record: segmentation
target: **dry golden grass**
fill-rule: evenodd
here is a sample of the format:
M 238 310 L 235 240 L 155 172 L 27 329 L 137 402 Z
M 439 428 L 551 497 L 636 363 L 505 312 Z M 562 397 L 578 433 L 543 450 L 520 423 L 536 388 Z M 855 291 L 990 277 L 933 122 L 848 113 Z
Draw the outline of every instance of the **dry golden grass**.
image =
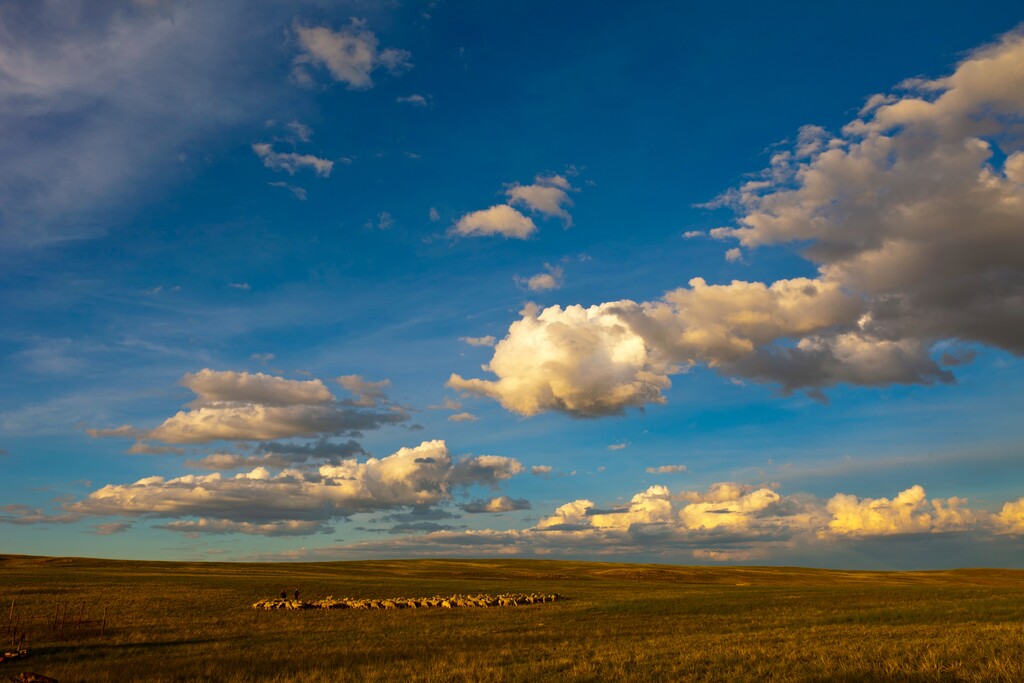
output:
M 0 556 L 0 627 L 7 621 L 11 601 L 29 636 L 30 660 L 0 664 L 0 681 L 28 669 L 57 678 L 63 683 L 121 681 L 424 681 L 744 681 L 1022 681 L 1024 671 L 1024 571 L 972 570 L 903 573 L 822 571 L 793 568 L 711 568 L 515 560 L 392 561 L 296 564 L 220 564 L 133 562 Z M 329 595 L 371 598 L 462 593 L 560 593 L 567 600 L 531 606 L 453 609 L 256 611 L 251 603 L 297 586 L 308 600 Z M 74 629 L 79 606 L 94 620 L 107 608 L 107 633 Z M 56 608 L 69 604 L 64 639 L 51 628 Z

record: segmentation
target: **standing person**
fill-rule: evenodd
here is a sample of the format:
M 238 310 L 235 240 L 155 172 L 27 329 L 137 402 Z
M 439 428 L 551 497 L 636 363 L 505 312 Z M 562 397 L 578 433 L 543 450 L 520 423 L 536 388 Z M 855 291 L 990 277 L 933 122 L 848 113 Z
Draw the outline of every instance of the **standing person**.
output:
M 286 590 L 282 590 L 280 595 L 282 600 L 286 600 L 287 598 L 287 592 Z
M 294 590 L 294 598 L 296 601 L 299 600 L 299 590 L 300 589 L 296 588 Z

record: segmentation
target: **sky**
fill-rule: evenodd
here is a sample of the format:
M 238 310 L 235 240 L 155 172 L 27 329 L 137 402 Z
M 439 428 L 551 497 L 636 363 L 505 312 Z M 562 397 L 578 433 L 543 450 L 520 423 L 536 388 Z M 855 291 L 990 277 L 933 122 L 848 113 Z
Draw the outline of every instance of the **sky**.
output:
M 1016 2 L 807 3 L 339 1 L 8 0 L 0 4 L 0 501 L 0 553 L 175 560 L 333 560 L 416 557 L 503 557 L 891 569 L 1024 565 L 1024 361 L 1024 15 Z

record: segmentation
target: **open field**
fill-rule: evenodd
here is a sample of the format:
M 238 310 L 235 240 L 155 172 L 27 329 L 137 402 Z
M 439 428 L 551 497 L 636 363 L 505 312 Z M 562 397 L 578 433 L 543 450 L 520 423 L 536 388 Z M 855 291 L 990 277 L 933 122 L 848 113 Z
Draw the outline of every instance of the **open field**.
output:
M 0 663 L 0 681 L 26 670 L 49 675 L 65 683 L 119 681 L 436 681 L 793 680 L 1024 681 L 1024 571 L 974 570 L 899 573 L 826 571 L 791 568 L 714 568 L 519 560 L 432 560 L 291 564 L 162 563 L 0 556 L 0 627 L 13 615 L 28 634 L 29 660 Z M 251 603 L 297 587 L 308 600 L 325 597 L 384 598 L 480 593 L 557 593 L 567 598 L 553 603 L 487 608 L 375 610 L 252 610 Z M 77 618 L 99 620 L 106 609 L 107 623 L 101 638 L 98 623 L 77 627 Z M 66 604 L 63 639 L 52 623 Z

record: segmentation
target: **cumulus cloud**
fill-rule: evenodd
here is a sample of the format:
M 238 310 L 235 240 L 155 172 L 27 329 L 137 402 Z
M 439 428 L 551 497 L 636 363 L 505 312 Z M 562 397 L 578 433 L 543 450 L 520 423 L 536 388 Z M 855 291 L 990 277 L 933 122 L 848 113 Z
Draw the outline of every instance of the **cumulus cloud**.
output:
M 531 467 L 531 474 L 536 475 L 548 474 L 553 471 L 553 467 L 546 465 L 536 465 Z
M 357 401 L 338 402 L 321 380 L 291 380 L 267 374 L 205 369 L 182 376 L 181 383 L 196 393 L 196 400 L 149 432 L 126 425 L 111 430 L 89 429 L 91 436 L 129 436 L 175 444 L 200 444 L 219 440 L 260 441 L 296 437 L 320 437 L 355 433 L 405 421 L 409 416 L 401 409 L 393 405 L 379 406 L 373 402 L 382 383 L 361 383 L 364 392 Z M 354 382 L 354 375 L 345 381 Z M 377 410 L 362 409 L 377 406 Z
M 487 500 L 477 500 L 461 505 L 460 508 L 467 513 L 498 513 L 521 510 L 527 510 L 531 509 L 530 501 L 524 499 L 514 499 L 508 496 L 500 496 Z
M 286 172 L 291 176 L 303 168 L 308 168 L 314 171 L 319 177 L 329 177 L 335 162 L 308 154 L 301 154 L 293 152 L 278 152 L 274 150 L 272 145 L 268 143 L 254 143 L 251 148 L 262 161 L 265 167 L 273 170 Z
M 631 548 L 659 546 L 663 548 L 689 552 L 724 547 L 742 551 L 754 544 L 784 544 L 811 537 L 811 532 L 825 523 L 827 517 L 816 500 L 792 496 L 787 498 L 769 488 L 757 488 L 729 482 L 714 484 L 706 491 L 684 491 L 674 495 L 666 486 L 656 485 L 634 495 L 627 506 L 600 510 L 591 500 L 581 499 L 559 506 L 552 515 L 540 519 L 534 528 L 522 531 L 542 543 L 567 543 L 580 546 Z
M 537 175 L 533 184 L 529 185 L 522 185 L 514 183 L 508 187 L 506 194 L 509 198 L 509 205 L 523 207 L 548 217 L 556 217 L 561 218 L 567 228 L 572 225 L 572 217 L 564 207 L 573 205 L 566 191 L 573 189 L 564 176 L 554 175 Z
M 479 337 L 460 337 L 459 339 L 465 343 L 472 346 L 483 346 L 492 347 L 495 345 L 496 341 L 495 337 L 491 335 Z
M 353 17 L 349 25 L 335 31 L 327 27 L 307 27 L 296 22 L 293 29 L 299 48 L 299 54 L 294 58 L 292 75 L 298 83 L 309 84 L 314 82 L 310 67 L 323 67 L 335 81 L 344 82 L 349 90 L 365 90 L 373 87 L 372 73 L 381 67 L 395 75 L 411 67 L 411 54 L 407 51 L 390 48 L 380 50 L 378 37 L 366 27 L 366 22 Z
M 967 499 L 955 497 L 927 500 L 924 488 L 916 485 L 901 492 L 894 498 L 863 499 L 847 494 L 837 494 L 828 501 L 827 510 L 833 515 L 824 533 L 836 535 L 879 536 L 915 533 L 937 533 L 967 528 L 977 522 L 977 515 L 966 507 Z
M 328 403 L 334 397 L 321 380 L 291 380 L 267 374 L 203 369 L 196 373 L 186 373 L 179 382 L 198 396 L 190 405 L 196 407 L 229 403 L 257 403 L 269 406 L 280 406 Z
M 314 470 L 289 468 L 275 474 L 263 466 L 227 478 L 219 472 L 202 475 L 190 474 L 169 479 L 161 476 L 146 477 L 130 484 L 107 484 L 80 501 L 64 505 L 64 516 L 71 520 L 93 515 L 172 520 L 161 528 L 190 533 L 242 533 L 266 535 L 302 535 L 324 531 L 328 521 L 361 512 L 428 506 L 451 499 L 451 489 L 479 485 L 495 486 L 524 470 L 516 459 L 499 456 L 468 456 L 453 460 L 444 441 L 435 440 L 404 448 L 385 458 L 347 459 L 335 464 L 323 463 Z M 57 519 L 32 510 L 10 508 L 11 518 L 0 520 L 30 523 Z
M 747 247 L 802 241 L 812 244 L 805 254 L 819 266 L 823 277 L 867 296 L 871 314 L 864 327 L 884 339 L 915 339 L 923 343 L 948 338 L 979 341 L 1017 353 L 1024 353 L 1024 311 L 1019 304 L 1024 292 L 1024 251 L 1021 228 L 1024 223 L 1024 185 L 1020 176 L 1024 125 L 1024 33 L 1014 32 L 972 54 L 948 77 L 911 83 L 908 94 L 872 96 L 868 106 L 833 139 L 822 128 L 804 130 L 795 150 L 777 156 L 762 182 L 735 192 L 729 201 L 740 211 L 738 226 L 718 233 Z
M 995 518 L 996 526 L 1007 533 L 1018 535 L 1024 534 L 1024 497 L 1013 501 L 1007 501 L 1003 506 L 1000 512 Z
M 529 277 L 523 277 L 515 276 L 516 283 L 521 287 L 530 291 L 536 292 L 552 290 L 560 288 L 563 284 L 564 280 L 564 269 L 559 266 L 553 266 L 550 264 L 545 264 L 545 272 L 540 273 Z
M 503 204 L 493 206 L 488 209 L 476 211 L 462 216 L 450 230 L 450 234 L 462 236 L 485 236 L 500 235 L 507 238 L 525 239 L 532 235 L 537 229 L 533 221 L 529 218 L 510 206 Z
M 869 110 L 834 137 L 818 126 L 804 126 L 791 149 L 774 154 L 769 170 L 719 200 L 737 211 L 737 226 L 712 229 L 712 238 L 738 241 L 747 252 L 731 251 L 733 260 L 769 244 L 806 244 L 804 255 L 819 267 L 817 277 L 710 285 L 700 277 L 652 302 L 617 301 L 586 307 L 527 308 L 498 345 L 486 369 L 497 379 L 465 379 L 453 373 L 448 386 L 497 400 L 511 411 L 527 416 L 553 409 L 579 416 L 618 414 L 627 408 L 662 402 L 671 375 L 701 364 L 730 377 L 780 384 L 785 394 L 802 388 L 818 398 L 822 389 L 840 383 L 864 386 L 948 383 L 955 377 L 932 352 L 948 340 L 986 343 L 1019 355 L 1024 353 L 1024 125 L 1024 34 L 1016 32 L 969 56 L 949 77 L 912 83 L 912 92 L 875 99 Z
M 575 190 L 563 175 L 537 175 L 533 184 L 525 185 L 514 183 L 506 186 L 508 202 L 464 215 L 449 229 L 449 235 L 462 236 L 482 236 L 501 235 L 507 238 L 525 239 L 538 230 L 533 220 L 513 207 L 518 207 L 545 217 L 557 217 L 562 219 L 567 228 L 572 224 L 572 217 L 564 207 L 573 205 L 566 191 Z
M 756 520 L 779 503 L 782 499 L 781 495 L 769 488 L 761 488 L 754 490 L 731 483 L 722 483 L 712 486 L 706 494 L 691 496 L 692 502 L 685 505 L 679 513 L 679 517 L 685 527 L 690 529 L 747 528 Z

